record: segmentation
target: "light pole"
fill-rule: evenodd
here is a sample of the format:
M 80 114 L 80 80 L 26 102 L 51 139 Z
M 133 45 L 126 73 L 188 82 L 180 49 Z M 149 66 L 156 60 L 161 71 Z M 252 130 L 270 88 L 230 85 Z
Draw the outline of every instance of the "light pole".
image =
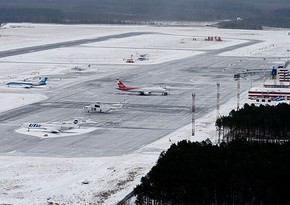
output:
M 195 136 L 195 93 L 193 93 L 192 96 L 192 136 Z

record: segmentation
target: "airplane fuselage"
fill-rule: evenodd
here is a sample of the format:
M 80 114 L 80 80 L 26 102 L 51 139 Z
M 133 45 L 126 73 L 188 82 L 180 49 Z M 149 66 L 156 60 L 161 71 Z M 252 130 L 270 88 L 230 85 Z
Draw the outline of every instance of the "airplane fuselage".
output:
M 87 106 L 84 107 L 84 110 L 87 112 L 95 112 L 104 113 L 112 111 L 116 111 L 122 109 L 124 105 L 123 103 L 117 104 L 111 104 L 101 103 L 97 103 L 95 104 L 91 104 Z
M 63 123 L 59 124 L 55 123 L 23 123 L 22 126 L 23 127 L 27 129 L 27 131 L 34 130 L 42 130 L 46 132 L 57 133 L 67 130 L 73 129 L 78 127 L 78 125 L 73 123 Z
M 169 93 L 169 91 L 164 87 L 144 87 L 130 86 L 126 86 L 123 82 L 118 79 L 117 78 L 118 88 L 120 90 L 130 92 L 135 92 L 140 94 L 141 95 L 150 95 L 155 93 L 156 94 L 168 95 Z
M 159 87 L 161 88 L 157 87 L 143 87 L 145 88 L 137 87 L 128 87 L 124 88 L 119 88 L 119 90 L 130 92 L 140 93 L 138 94 L 142 95 L 146 95 L 157 94 L 168 95 L 169 93 L 165 88 Z
M 6 84 L 8 87 L 12 85 L 15 86 L 22 86 L 28 88 L 30 88 L 34 86 L 39 86 L 46 85 L 46 82 L 48 78 L 49 77 L 45 77 L 41 79 L 37 82 L 20 81 L 14 81 L 6 83 Z

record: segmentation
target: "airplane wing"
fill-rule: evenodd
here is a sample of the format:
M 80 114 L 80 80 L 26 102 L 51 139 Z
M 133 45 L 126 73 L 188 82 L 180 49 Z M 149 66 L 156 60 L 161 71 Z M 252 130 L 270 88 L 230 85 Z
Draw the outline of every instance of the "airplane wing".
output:
M 140 94 L 141 95 L 150 95 L 152 92 L 152 90 L 143 88 L 138 88 L 140 89 L 129 90 L 132 92 L 136 92 Z
M 46 132 L 55 133 L 60 133 L 60 130 L 56 129 L 45 129 Z
M 55 126 L 49 126 L 46 125 L 42 126 L 39 128 L 46 132 L 55 133 L 60 133 L 61 131 L 61 130 L 59 127 Z

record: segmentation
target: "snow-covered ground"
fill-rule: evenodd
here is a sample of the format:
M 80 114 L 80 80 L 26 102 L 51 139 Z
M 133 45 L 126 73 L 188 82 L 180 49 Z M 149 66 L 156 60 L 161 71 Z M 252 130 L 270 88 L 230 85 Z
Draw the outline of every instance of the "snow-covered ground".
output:
M 92 69 L 97 69 L 103 74 L 108 71 L 99 66 L 103 64 L 120 65 L 126 64 L 124 60 L 130 57 L 137 58 L 137 54 L 149 53 L 149 60 L 126 66 L 133 66 L 141 64 L 154 64 L 184 58 L 202 53 L 206 50 L 212 50 L 234 45 L 245 42 L 250 39 L 262 41 L 257 44 L 221 54 L 226 56 L 259 57 L 269 57 L 282 58 L 276 62 L 282 64 L 289 55 L 288 45 L 290 40 L 287 30 L 271 30 L 261 31 L 239 30 L 226 30 L 209 27 L 168 27 L 101 25 L 53 25 L 25 23 L 21 24 L 7 24 L 1 29 L 0 46 L 0 51 L 58 42 L 131 32 L 155 32 L 155 35 L 145 35 L 88 44 L 69 48 L 62 48 L 2 58 L 0 60 L 1 65 L 0 74 L 0 112 L 45 99 L 43 92 L 28 91 L 22 92 L 14 88 L 12 94 L 4 84 L 11 80 L 35 79 L 44 75 L 70 72 L 72 67 L 92 65 Z M 184 139 L 198 141 L 208 138 L 215 142 L 217 138 L 214 124 L 216 116 L 216 110 L 206 116 L 196 120 L 196 136 L 191 137 L 191 125 L 184 126 L 165 137 L 141 148 L 133 153 L 116 157 L 94 158 L 50 158 L 26 156 L 11 156 L 7 154 L 0 156 L 0 204 L 46 204 L 53 202 L 60 204 L 115 204 L 130 192 L 133 188 L 155 163 L 161 151 L 168 149 L 170 145 Z M 236 98 L 221 106 L 220 115 L 227 115 L 230 110 L 236 108 Z M 220 36 L 223 41 L 219 42 L 215 41 L 211 42 L 203 40 L 209 36 Z M 241 104 L 246 101 L 247 96 L 245 92 L 241 96 Z

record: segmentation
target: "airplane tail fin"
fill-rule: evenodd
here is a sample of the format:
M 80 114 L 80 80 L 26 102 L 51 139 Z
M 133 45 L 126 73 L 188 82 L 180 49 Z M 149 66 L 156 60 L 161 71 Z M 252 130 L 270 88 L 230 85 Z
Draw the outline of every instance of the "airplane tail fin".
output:
M 72 119 L 74 120 L 67 121 L 63 121 L 62 124 L 65 125 L 69 125 L 73 127 L 74 128 L 79 128 L 81 123 L 85 122 L 85 120 L 81 117 L 76 117 L 74 118 Z
M 117 81 L 119 89 L 126 89 L 126 85 L 121 81 L 118 79 L 117 80 Z
M 49 77 L 44 77 L 40 79 L 39 82 L 40 85 L 45 85 L 48 78 Z

